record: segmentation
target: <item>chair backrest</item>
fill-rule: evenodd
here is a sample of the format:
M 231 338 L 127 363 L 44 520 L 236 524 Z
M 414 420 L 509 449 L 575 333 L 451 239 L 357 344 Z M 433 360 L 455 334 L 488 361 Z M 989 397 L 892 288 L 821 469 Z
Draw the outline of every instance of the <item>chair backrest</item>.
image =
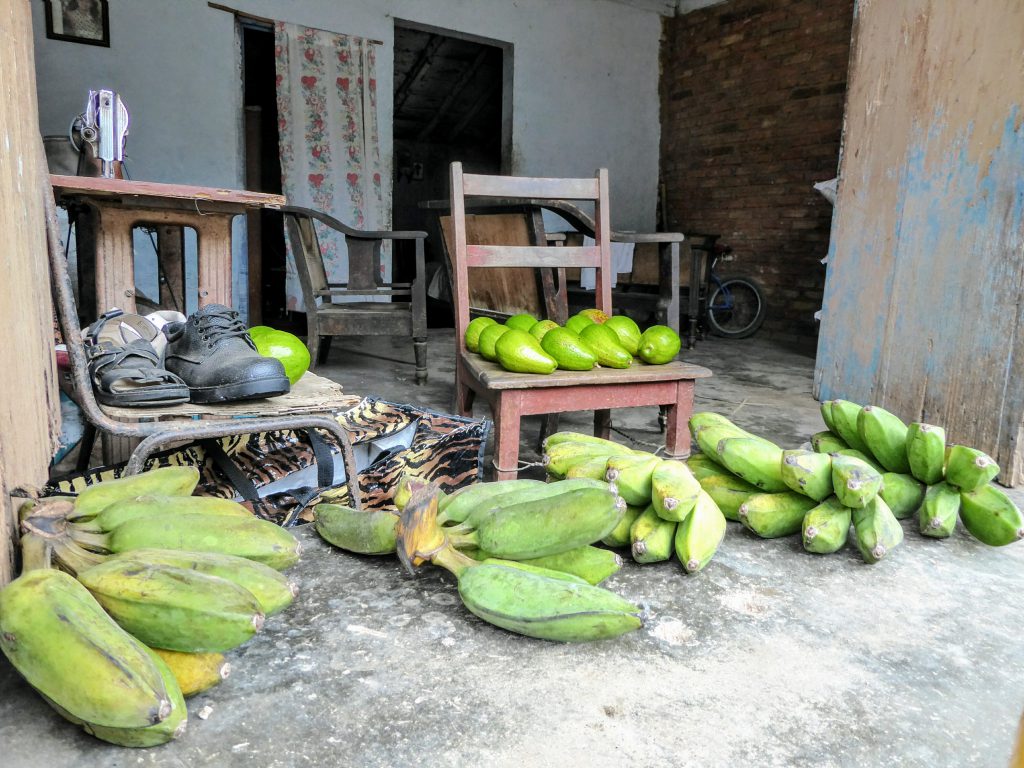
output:
M 463 173 L 461 162 L 453 162 L 451 166 L 451 207 L 454 250 L 451 254 L 457 349 L 465 349 L 464 333 L 469 321 L 469 292 L 468 269 L 494 267 L 591 267 L 596 269 L 595 294 L 595 307 L 611 315 L 610 228 L 608 197 L 608 174 L 606 169 L 600 169 L 594 178 L 568 179 L 479 175 Z M 485 245 L 467 243 L 466 197 L 535 200 L 568 200 L 591 201 L 595 204 L 594 245 L 576 247 Z
M 382 233 L 362 232 L 349 227 L 335 218 L 316 210 L 295 206 L 281 206 L 283 213 L 307 312 L 315 312 L 317 298 L 348 293 L 354 295 L 381 294 L 400 295 L 409 294 L 408 290 L 387 290 L 390 286 L 383 281 L 381 266 Z M 317 231 L 318 224 L 327 230 L 333 230 L 343 235 L 348 263 L 348 279 L 346 283 L 331 283 L 326 271 Z
M 316 313 L 316 300 L 319 294 L 328 289 L 327 276 L 312 217 L 296 211 L 284 211 L 285 222 L 305 307 L 307 313 Z

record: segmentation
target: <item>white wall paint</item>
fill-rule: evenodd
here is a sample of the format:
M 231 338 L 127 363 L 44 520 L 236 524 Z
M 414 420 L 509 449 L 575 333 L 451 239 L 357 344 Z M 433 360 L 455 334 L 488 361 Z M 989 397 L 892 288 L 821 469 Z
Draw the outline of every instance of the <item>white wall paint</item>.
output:
M 599 167 L 610 168 L 612 224 L 618 229 L 652 230 L 655 221 L 659 144 L 658 58 L 661 22 L 658 14 L 603 0 L 319 0 L 233 0 L 238 10 L 384 41 L 378 57 L 379 102 L 383 162 L 390 176 L 394 18 L 398 18 L 511 43 L 514 47 L 512 173 L 519 175 L 586 176 Z M 129 166 L 136 179 L 239 187 L 243 180 L 239 56 L 232 14 L 210 9 L 204 0 L 115 0 L 110 5 L 110 49 L 45 39 L 42 3 L 33 2 L 40 122 L 44 134 L 62 134 L 73 115 L 81 111 L 88 88 L 111 87 L 120 92 L 132 113 L 133 122 L 128 144 Z M 235 297 L 244 297 L 244 272 L 236 273 Z

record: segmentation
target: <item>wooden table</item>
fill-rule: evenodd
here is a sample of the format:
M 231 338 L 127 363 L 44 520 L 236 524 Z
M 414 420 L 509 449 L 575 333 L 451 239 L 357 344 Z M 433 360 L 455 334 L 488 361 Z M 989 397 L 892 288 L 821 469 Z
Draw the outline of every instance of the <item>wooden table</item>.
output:
M 163 274 L 159 302 L 162 307 L 185 311 L 182 228 L 194 228 L 198 243 L 198 305 L 214 304 L 232 305 L 232 221 L 235 216 L 254 209 L 280 207 L 286 203 L 285 196 L 235 190 L 117 179 L 52 175 L 51 180 L 57 202 L 68 209 L 69 217 L 75 222 L 80 286 L 79 308 L 94 317 L 112 307 L 119 307 L 128 312 L 137 312 L 134 270 L 133 228 L 141 225 L 156 226 L 158 233 L 158 258 Z M 91 269 L 95 274 L 94 284 L 82 279 Z

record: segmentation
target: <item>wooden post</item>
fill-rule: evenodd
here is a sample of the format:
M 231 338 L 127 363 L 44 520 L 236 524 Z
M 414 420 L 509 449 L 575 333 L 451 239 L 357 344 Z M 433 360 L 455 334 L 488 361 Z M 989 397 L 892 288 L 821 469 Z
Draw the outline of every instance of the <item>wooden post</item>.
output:
M 59 428 L 59 412 L 53 349 L 53 316 L 46 256 L 44 205 L 46 164 L 38 120 L 30 6 L 28 0 L 14 0 L 0 5 L 0 72 L 4 73 L 0 97 L 0 135 L 6 138 L 5 150 L 0 153 L 0 232 L 4 233 L 4 278 L 0 282 L 0 324 L 15 331 L 7 334 L 0 348 L 0 541 L 0 586 L 15 576 L 16 512 L 18 500 L 9 495 L 20 486 L 40 486 L 46 479 Z

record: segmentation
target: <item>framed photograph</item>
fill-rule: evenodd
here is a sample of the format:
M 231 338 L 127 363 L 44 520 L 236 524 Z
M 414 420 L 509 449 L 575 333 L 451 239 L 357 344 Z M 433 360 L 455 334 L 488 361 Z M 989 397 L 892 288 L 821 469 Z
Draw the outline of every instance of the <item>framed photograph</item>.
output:
M 110 45 L 109 34 L 108 0 L 44 0 L 47 38 L 107 47 Z

